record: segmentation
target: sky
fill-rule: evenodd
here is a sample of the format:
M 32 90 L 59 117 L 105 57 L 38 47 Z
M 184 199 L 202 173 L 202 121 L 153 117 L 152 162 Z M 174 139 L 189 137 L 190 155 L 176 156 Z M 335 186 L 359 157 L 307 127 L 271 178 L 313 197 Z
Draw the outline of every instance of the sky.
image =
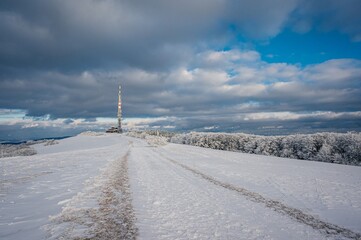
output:
M 361 13 L 361 1 L 357 0 L 187 0 L 180 1 L 158 0 L 149 1 L 129 0 L 31 0 L 1 0 L 0 5 L 0 140 L 14 140 L 71 135 L 87 130 L 104 130 L 116 124 L 117 96 L 118 83 L 122 85 L 124 129 L 159 129 L 173 131 L 213 131 L 236 132 L 270 135 L 332 131 L 338 132 L 361 131 Z

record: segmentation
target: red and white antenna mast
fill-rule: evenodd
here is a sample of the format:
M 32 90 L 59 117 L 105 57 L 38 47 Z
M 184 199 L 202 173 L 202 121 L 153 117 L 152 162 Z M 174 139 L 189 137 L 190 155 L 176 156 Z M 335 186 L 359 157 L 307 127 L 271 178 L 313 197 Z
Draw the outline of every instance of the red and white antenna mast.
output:
M 121 94 L 121 85 L 119 85 L 118 100 L 118 115 L 117 113 L 118 121 L 118 133 L 122 133 L 121 121 L 122 115 L 122 109 Z

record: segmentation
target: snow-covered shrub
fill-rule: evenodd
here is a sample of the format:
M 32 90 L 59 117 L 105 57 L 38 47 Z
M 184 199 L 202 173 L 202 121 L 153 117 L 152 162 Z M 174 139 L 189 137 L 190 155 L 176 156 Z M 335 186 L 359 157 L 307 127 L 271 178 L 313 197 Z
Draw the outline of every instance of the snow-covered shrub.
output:
M 231 134 L 223 133 L 208 133 L 192 132 L 185 134 L 173 134 L 170 138 L 170 142 L 197 146 L 215 149 L 267 155 L 290 158 L 319 161 L 352 165 L 361 165 L 361 133 L 327 133 L 305 134 L 300 134 L 284 136 L 261 136 L 238 133 Z
M 84 136 L 102 136 L 106 134 L 107 133 L 102 132 L 87 131 L 83 132 L 77 135 Z
M 145 132 L 139 131 L 128 131 L 130 132 L 126 132 L 125 135 L 132 137 L 144 139 L 149 135 Z
M 36 153 L 35 149 L 31 148 L 29 145 L 25 144 L 20 144 L 16 145 L 10 144 L 0 144 L 0 158 L 9 157 L 22 156 L 26 156 L 35 155 Z
M 261 136 L 239 133 L 212 133 L 192 132 L 184 134 L 180 134 L 162 131 L 140 131 L 136 132 L 130 132 L 126 135 L 146 139 L 149 135 L 161 137 L 172 143 L 184 144 L 221 150 L 236 151 L 247 153 L 267 155 L 280 157 L 300 159 L 352 165 L 361 165 L 361 133 L 327 133 L 305 134 L 299 134 L 283 136 Z
M 146 140 L 149 145 L 154 146 L 162 146 L 168 144 L 168 142 L 166 138 L 165 137 L 157 136 L 153 136 L 149 135 L 145 137 Z
M 59 144 L 59 142 L 54 139 L 49 139 L 51 140 L 47 140 L 44 145 L 45 146 L 49 146 Z

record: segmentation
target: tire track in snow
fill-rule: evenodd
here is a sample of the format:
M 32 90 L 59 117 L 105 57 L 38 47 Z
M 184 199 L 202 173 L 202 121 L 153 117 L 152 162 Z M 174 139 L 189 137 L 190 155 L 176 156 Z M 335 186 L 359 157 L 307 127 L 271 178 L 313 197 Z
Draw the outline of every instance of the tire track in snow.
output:
M 279 201 L 270 199 L 263 196 L 255 192 L 250 191 L 244 188 L 220 181 L 210 176 L 188 166 L 184 164 L 178 162 L 163 155 L 164 154 L 158 153 L 167 160 L 214 184 L 214 185 L 222 187 L 232 191 L 235 191 L 244 196 L 248 199 L 254 202 L 259 203 L 263 203 L 266 207 L 271 209 L 279 213 L 286 215 L 299 222 L 308 225 L 314 229 L 319 231 L 324 234 L 338 236 L 347 237 L 345 238 L 360 240 L 361 238 L 361 234 L 339 226 L 334 224 L 323 221 L 309 214 L 307 214 L 298 209 L 290 207 L 284 204 Z
M 73 197 L 60 214 L 51 218 L 52 223 L 46 227 L 48 234 L 48 239 L 136 239 L 138 234 L 138 230 L 135 224 L 136 219 L 132 204 L 128 172 L 128 159 L 130 152 L 130 148 L 123 157 L 112 162 L 107 167 L 94 181 L 91 186 L 87 187 L 84 191 Z

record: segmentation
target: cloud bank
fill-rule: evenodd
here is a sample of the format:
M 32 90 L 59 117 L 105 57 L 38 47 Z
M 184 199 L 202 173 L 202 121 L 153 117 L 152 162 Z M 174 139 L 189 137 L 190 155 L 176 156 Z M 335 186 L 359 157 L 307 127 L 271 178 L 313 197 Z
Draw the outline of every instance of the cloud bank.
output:
M 361 16 L 358 11 L 361 7 L 361 2 L 357 0 L 335 1 L 280 0 L 274 1 L 237 1 L 210 0 L 173 2 L 160 0 L 150 2 L 105 0 L 97 1 L 79 0 L 31 1 L 5 0 L 0 2 L 0 106 L 3 112 L 0 125 L 4 136 L 12 132 L 9 128 L 35 129 L 50 123 L 57 129 L 68 126 L 73 128 L 103 128 L 102 122 L 94 119 L 115 117 L 117 86 L 121 82 L 124 90 L 124 116 L 129 119 L 129 127 L 162 127 L 178 130 L 224 130 L 229 131 L 283 128 L 287 125 L 295 131 L 300 128 L 337 129 L 348 130 L 360 130 L 361 82 L 361 61 L 357 59 L 333 59 L 320 63 L 307 65 L 266 62 L 252 44 L 263 44 L 287 29 L 301 34 L 312 31 L 328 32 L 335 31 L 348 36 L 350 41 L 361 42 Z M 9 114 L 4 112 L 19 108 L 27 119 L 13 124 L 8 121 Z M 47 116 L 45 123 L 38 120 Z

